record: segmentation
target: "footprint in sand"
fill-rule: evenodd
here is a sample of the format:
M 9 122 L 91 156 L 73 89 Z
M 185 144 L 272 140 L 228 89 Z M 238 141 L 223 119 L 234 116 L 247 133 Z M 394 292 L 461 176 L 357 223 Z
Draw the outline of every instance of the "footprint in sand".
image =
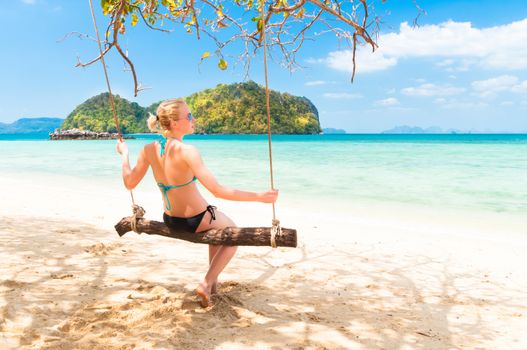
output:
M 9 288 L 21 289 L 27 287 L 31 285 L 31 283 L 24 282 L 13 280 L 6 280 L 0 282 L 0 286 L 3 286 Z
M 50 278 L 55 279 L 67 279 L 75 277 L 72 275 L 74 274 L 56 274 L 52 273 L 50 276 Z
M 98 256 L 105 256 L 109 254 L 112 251 L 122 246 L 122 244 L 117 243 L 106 246 L 104 243 L 98 243 L 84 249 L 84 251 L 92 254 Z
M 54 233 L 63 234 L 76 234 L 80 233 L 80 229 L 74 228 L 59 228 L 61 229 L 57 229 L 53 230 Z

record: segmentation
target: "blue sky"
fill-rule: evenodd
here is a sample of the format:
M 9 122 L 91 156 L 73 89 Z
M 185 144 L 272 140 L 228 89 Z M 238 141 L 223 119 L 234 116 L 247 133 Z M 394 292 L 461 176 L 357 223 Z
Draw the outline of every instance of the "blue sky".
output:
M 419 18 L 419 28 L 411 25 L 417 13 L 412 0 L 389 0 L 384 4 L 377 0 L 377 13 L 384 15 L 379 38 L 379 48 L 373 55 L 367 47 L 359 48 L 356 82 L 350 84 L 351 68 L 349 51 L 329 34 L 306 42 L 296 59 L 304 68 L 292 73 L 273 62 L 270 68 L 270 88 L 307 97 L 318 107 L 322 126 L 340 128 L 353 132 L 379 132 L 398 125 L 435 126 L 465 130 L 507 132 L 527 132 L 527 1 L 417 1 L 427 14 Z M 73 37 L 61 41 L 69 32 L 79 32 L 94 35 L 87 1 L 31 0 L 3 1 L 0 11 L 2 53 L 0 57 L 0 75 L 2 79 L 2 91 L 0 95 L 0 122 L 11 122 L 22 117 L 64 117 L 87 98 L 107 90 L 100 62 L 88 68 L 74 68 L 79 56 L 84 62 L 96 56 L 98 48 L 94 42 Z M 134 99 L 132 76 L 123 70 L 123 61 L 114 54 L 107 59 L 113 91 L 144 106 L 163 99 L 187 95 L 218 84 L 244 81 L 244 69 L 231 63 L 227 71 L 219 71 L 213 58 L 198 66 L 202 52 L 213 50 L 212 44 L 205 40 L 198 42 L 195 37 L 178 31 L 168 34 L 146 30 L 138 25 L 130 30 L 121 42 L 135 63 L 141 84 L 150 87 Z M 262 61 L 257 59 L 251 65 L 250 78 L 264 84 Z M 104 28 L 105 19 L 99 15 L 99 27 Z

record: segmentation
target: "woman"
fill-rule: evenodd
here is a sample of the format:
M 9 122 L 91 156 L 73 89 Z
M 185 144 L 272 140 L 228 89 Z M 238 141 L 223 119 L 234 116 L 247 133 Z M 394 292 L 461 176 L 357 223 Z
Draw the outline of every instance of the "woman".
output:
M 234 227 L 235 223 L 223 213 L 207 203 L 200 193 L 195 183 L 196 179 L 215 196 L 223 199 L 241 201 L 254 201 L 266 203 L 274 203 L 278 196 L 278 190 L 273 190 L 259 193 L 242 191 L 226 187 L 219 184 L 211 172 L 207 169 L 202 160 L 199 152 L 195 147 L 183 143 L 183 137 L 188 134 L 192 134 L 194 129 L 194 120 L 189 108 L 182 99 L 171 99 L 161 103 L 157 110 L 157 116 L 151 115 L 148 119 L 148 128 L 154 132 L 161 132 L 165 138 L 160 142 L 155 142 L 145 145 L 140 153 L 135 168 L 131 169 L 129 162 L 127 145 L 122 141 L 118 141 L 117 150 L 122 156 L 122 171 L 124 183 L 127 189 L 132 190 L 143 178 L 150 166 L 162 194 L 165 208 L 163 218 L 166 225 L 171 228 L 193 232 L 199 232 L 214 228 Z M 209 245 L 209 269 L 204 279 L 197 287 L 196 291 L 201 300 L 201 306 L 207 307 L 210 300 L 210 295 L 216 292 L 218 275 L 222 272 L 237 250 L 236 246 L 219 246 Z

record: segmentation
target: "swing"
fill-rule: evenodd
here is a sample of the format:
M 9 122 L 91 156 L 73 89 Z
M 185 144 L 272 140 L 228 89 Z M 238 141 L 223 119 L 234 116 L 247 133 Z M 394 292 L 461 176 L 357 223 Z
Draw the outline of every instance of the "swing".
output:
M 136 204 L 134 198 L 132 190 L 130 190 L 133 212 L 132 216 L 122 218 L 115 226 L 117 232 L 121 237 L 130 230 L 139 233 L 154 234 L 184 240 L 195 243 L 201 243 L 215 245 L 242 246 L 250 246 L 297 247 L 297 235 L 295 229 L 281 228 L 279 220 L 276 219 L 274 202 L 272 206 L 273 212 L 272 227 L 228 227 L 221 229 L 211 229 L 206 231 L 194 233 L 170 229 L 162 222 L 148 220 L 144 218 L 145 210 Z M 270 104 L 268 82 L 267 59 L 267 46 L 264 27 L 262 31 L 262 35 L 264 54 L 264 64 L 267 119 L 271 188 L 274 188 L 272 161 L 272 152 L 270 122 Z M 94 11 L 92 0 L 89 0 L 91 13 L 99 47 L 101 60 L 103 66 L 109 94 L 109 99 L 118 136 L 122 141 L 122 134 L 120 128 L 105 62 Z

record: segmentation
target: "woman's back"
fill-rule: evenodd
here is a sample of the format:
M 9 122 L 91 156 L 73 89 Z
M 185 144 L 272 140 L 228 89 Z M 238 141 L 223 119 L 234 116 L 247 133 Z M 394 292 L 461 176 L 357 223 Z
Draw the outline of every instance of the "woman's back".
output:
M 152 143 L 145 146 L 145 154 L 151 166 L 155 179 L 159 186 L 165 202 L 165 212 L 172 216 L 187 217 L 192 216 L 202 211 L 207 205 L 207 203 L 198 190 L 193 173 L 185 159 L 185 153 L 188 147 L 178 140 L 172 139 L 168 139 L 162 157 L 161 154 L 161 144 L 157 142 Z

